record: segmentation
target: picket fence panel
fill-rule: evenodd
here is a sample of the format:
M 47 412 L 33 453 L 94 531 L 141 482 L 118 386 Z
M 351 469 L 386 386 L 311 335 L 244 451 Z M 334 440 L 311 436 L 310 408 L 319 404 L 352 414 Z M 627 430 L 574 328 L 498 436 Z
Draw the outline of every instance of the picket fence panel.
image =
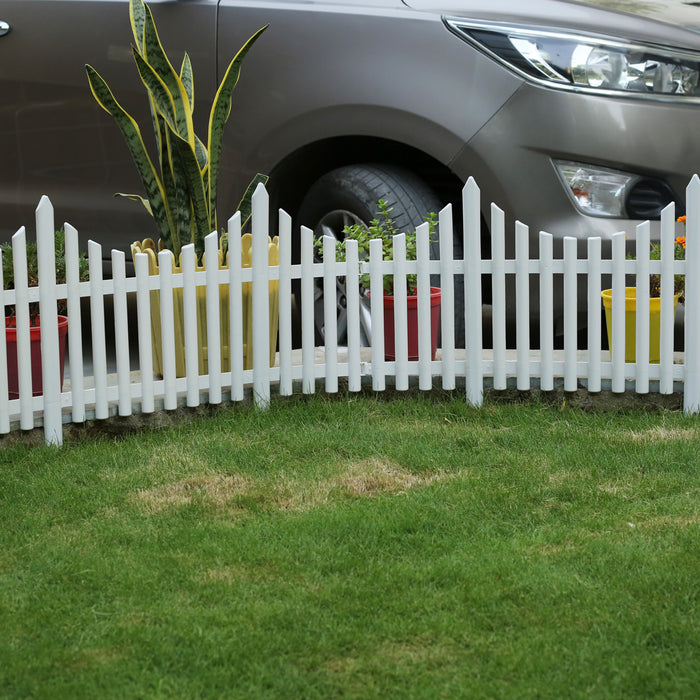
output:
M 280 210 L 278 226 L 279 265 L 269 265 L 269 197 L 261 184 L 253 196 L 251 268 L 241 266 L 241 214 L 229 218 L 230 245 L 228 269 L 196 270 L 193 245 L 183 247 L 182 272 L 173 273 L 170 252 L 158 253 L 159 275 L 150 275 L 145 253 L 135 255 L 133 276 L 127 276 L 124 252 L 111 251 L 112 279 L 103 279 L 102 246 L 88 241 L 89 281 L 79 282 L 78 231 L 65 223 L 66 283 L 56 284 L 53 209 L 47 196 L 41 199 L 36 212 L 40 286 L 27 286 L 26 231 L 22 227 L 12 238 L 15 289 L 0 291 L 0 305 L 16 309 L 19 397 L 9 397 L 6 345 L 0 343 L 0 434 L 42 426 L 47 444 L 62 444 L 64 423 L 143 413 L 244 399 L 250 391 L 257 407 L 268 407 L 274 391 L 282 396 L 314 393 L 322 382 L 324 392 L 337 393 L 341 377 L 351 392 L 359 391 L 366 376 L 375 391 L 385 391 L 389 378 L 397 390 L 406 390 L 414 380 L 421 390 L 430 390 L 438 378 L 446 391 L 464 383 L 466 402 L 479 407 L 487 378 L 495 390 L 504 390 L 511 379 L 519 390 L 552 390 L 559 381 L 567 392 L 576 390 L 582 380 L 590 392 L 600 392 L 606 380 L 614 392 L 624 392 L 632 378 L 635 392 L 668 394 L 682 384 L 685 412 L 698 414 L 700 402 L 700 179 L 695 175 L 687 187 L 686 260 L 673 260 L 675 218 L 672 205 L 664 211 L 661 220 L 662 257 L 659 261 L 649 259 L 650 227 L 647 221 L 637 228 L 637 259 L 626 259 L 625 233 L 612 236 L 610 257 L 603 259 L 601 238 L 589 238 L 586 258 L 577 258 L 577 238 L 564 237 L 562 258 L 554 258 L 553 236 L 540 232 L 538 257 L 530 259 L 528 226 L 515 222 L 515 257 L 506 259 L 504 211 L 490 204 L 491 258 L 483 260 L 471 254 L 464 260 L 452 259 L 453 213 L 450 204 L 439 213 L 439 260 L 429 258 L 429 226 L 418 227 L 417 261 L 406 261 L 405 235 L 394 236 L 393 260 L 383 261 L 380 241 L 371 241 L 369 260 L 359 260 L 356 242 L 348 243 L 346 261 L 336 262 L 334 238 L 323 239 L 323 263 L 315 260 L 313 231 L 301 227 L 301 263 L 292 264 L 292 222 L 288 214 Z M 385 360 L 384 335 L 383 276 L 417 274 L 419 360 L 409 360 L 407 342 L 397 342 L 395 360 Z M 625 276 L 636 275 L 638 304 L 648 306 L 648 275 L 661 274 L 661 348 L 659 364 L 648 363 L 649 315 L 637 313 L 637 362 L 625 363 L 624 302 Z M 480 251 L 482 203 L 478 185 L 470 178 L 462 192 L 464 251 Z M 674 362 L 673 277 L 680 274 L 686 277 L 685 352 Z M 30 302 L 40 308 L 42 394 L 33 397 L 30 340 Z M 430 275 L 441 276 L 441 346 L 437 359 L 430 359 Z M 603 350 L 600 326 L 602 277 L 612 279 L 614 336 L 612 357 Z M 198 374 L 196 287 L 206 287 L 208 373 Z M 60 390 L 57 301 L 65 300 L 69 317 L 68 344 L 69 385 Z M 176 377 L 173 290 L 182 288 L 186 376 Z M 230 371 L 223 372 L 220 348 L 219 285 L 229 285 Z M 153 291 L 159 292 L 163 353 L 163 376 L 153 374 L 151 308 Z M 577 349 L 578 277 L 585 276 L 589 329 L 587 353 Z M 347 296 L 347 348 L 338 349 L 335 292 L 338 278 L 344 278 Z M 464 276 L 466 348 L 455 348 L 455 279 Z M 252 285 L 253 369 L 244 369 L 244 287 Z M 492 351 L 483 349 L 482 275 L 490 275 L 492 290 Z M 360 274 L 370 278 L 371 347 L 362 349 Z M 270 367 L 270 281 L 278 284 L 279 327 L 277 360 Z M 514 277 L 516 312 L 515 349 L 506 349 L 506 293 L 508 276 Z M 530 294 L 533 275 L 538 281 L 540 324 L 539 350 L 530 349 Z M 555 289 L 564 290 L 564 351 L 554 351 L 553 314 Z M 406 286 L 397 284 L 395 302 L 396 339 L 407 338 Z M 301 349 L 292 350 L 293 280 L 300 280 Z M 324 292 L 325 346 L 315 346 L 314 318 L 318 283 Z M 114 310 L 114 348 L 107 347 L 105 300 L 111 296 Z M 89 300 L 90 336 L 84 339 L 80 300 Z M 217 233 L 210 234 L 205 241 L 206 259 L 217 259 Z M 129 294 L 135 298 L 137 333 L 129 337 Z M 132 367 L 132 346 L 138 349 L 137 367 Z M 108 358 L 113 354 L 116 370 L 108 371 Z

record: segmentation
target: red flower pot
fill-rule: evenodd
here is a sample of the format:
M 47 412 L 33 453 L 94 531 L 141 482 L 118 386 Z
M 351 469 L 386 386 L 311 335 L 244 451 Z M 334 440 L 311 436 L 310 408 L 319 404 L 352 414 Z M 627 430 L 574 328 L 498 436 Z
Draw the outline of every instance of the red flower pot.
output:
M 407 296 L 408 360 L 418 360 L 418 323 L 417 296 Z M 384 322 L 385 360 L 395 360 L 394 296 L 384 295 Z M 441 292 L 440 288 L 430 287 L 431 332 L 431 359 L 435 359 L 437 347 L 440 318 L 440 312 Z
M 9 399 L 19 398 L 16 321 L 15 317 L 6 318 L 6 341 L 7 355 L 8 389 Z M 38 316 L 35 325 L 30 327 L 31 364 L 32 372 L 32 390 L 34 396 L 42 395 L 43 391 L 41 353 L 41 329 Z M 64 372 L 65 349 L 68 326 L 68 317 L 58 315 L 60 383 L 62 388 Z

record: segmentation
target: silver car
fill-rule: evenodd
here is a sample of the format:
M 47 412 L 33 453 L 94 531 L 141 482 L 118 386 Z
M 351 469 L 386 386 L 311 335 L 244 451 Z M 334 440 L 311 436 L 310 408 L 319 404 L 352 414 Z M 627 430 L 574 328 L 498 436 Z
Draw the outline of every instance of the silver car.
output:
M 639 219 L 658 220 L 661 209 L 672 200 L 683 213 L 685 184 L 699 167 L 696 143 L 700 143 L 700 6 L 680 1 L 602 0 L 585 4 L 560 0 L 409 0 L 351 0 L 252 2 L 245 0 L 153 0 L 151 4 L 166 51 L 178 60 L 186 49 L 193 62 L 200 133 L 222 70 L 246 39 L 265 23 L 271 25 L 246 58 L 226 133 L 218 216 L 227 217 L 255 172 L 269 173 L 273 207 L 284 207 L 300 223 L 341 236 L 344 223 L 372 219 L 377 199 L 389 199 L 400 226 L 415 225 L 425 213 L 452 201 L 458 208 L 460 187 L 472 175 L 483 193 L 484 254 L 488 255 L 489 202 L 494 201 L 505 211 L 508 231 L 516 218 L 530 226 L 534 248 L 538 231 L 578 237 L 584 254 L 586 237 L 633 231 Z M 139 180 L 116 126 L 91 98 L 83 65 L 95 65 L 125 107 L 147 126 L 148 109 L 132 58 L 127 0 L 6 0 L 0 6 L 0 226 L 3 239 L 31 220 L 41 193 L 51 196 L 59 219 L 73 222 L 83 236 L 124 250 L 133 239 L 154 235 L 154 225 L 137 203 L 113 197 L 113 193 L 139 191 Z M 458 238 L 453 245 L 458 258 L 465 254 Z

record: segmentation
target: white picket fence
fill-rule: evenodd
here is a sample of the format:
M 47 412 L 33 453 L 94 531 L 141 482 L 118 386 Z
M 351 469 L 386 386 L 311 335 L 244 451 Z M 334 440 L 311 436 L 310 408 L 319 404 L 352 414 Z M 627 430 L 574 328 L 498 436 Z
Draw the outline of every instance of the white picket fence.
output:
M 327 239 L 323 263 L 315 262 L 312 231 L 301 228 L 301 263 L 292 265 L 292 221 L 284 211 L 279 213 L 279 265 L 268 265 L 269 199 L 262 185 L 253 196 L 253 267 L 230 264 L 229 269 L 195 272 L 192 246 L 184 249 L 184 273 L 172 274 L 169 253 L 159 253 L 160 275 L 148 275 L 146 255 L 136 255 L 134 277 L 127 277 L 124 251 L 111 251 L 112 279 L 103 279 L 101 246 L 88 242 L 90 281 L 78 281 L 78 232 L 65 224 L 67 284 L 56 284 L 54 265 L 54 217 L 51 202 L 43 196 L 36 213 L 40 286 L 29 288 L 26 282 L 26 234 L 23 228 L 12 238 L 16 289 L 0 291 L 0 305 L 16 307 L 19 380 L 19 398 L 8 398 L 6 345 L 0 344 L 0 434 L 43 426 L 46 443 L 62 444 L 63 424 L 191 406 L 243 400 L 251 390 L 257 407 L 267 407 L 273 394 L 314 393 L 321 382 L 328 393 L 338 392 L 340 378 L 346 378 L 348 391 L 359 391 L 365 381 L 376 391 L 384 391 L 388 382 L 401 391 L 414 382 L 422 390 L 431 390 L 436 381 L 448 391 L 464 384 L 467 403 L 481 405 L 486 380 L 498 391 L 513 380 L 520 391 L 537 386 L 546 391 L 563 381 L 564 391 L 575 391 L 583 381 L 589 392 L 599 392 L 607 382 L 613 392 L 625 392 L 631 380 L 637 393 L 671 393 L 682 385 L 685 412 L 697 414 L 700 409 L 700 181 L 694 176 L 687 189 L 686 261 L 673 261 L 675 217 L 671 206 L 661 220 L 662 260 L 649 261 L 649 223 L 637 227 L 637 260 L 625 259 L 625 233 L 613 235 L 611 258 L 602 259 L 602 239 L 589 238 L 586 259 L 577 259 L 577 239 L 564 238 L 562 259 L 554 259 L 552 235 L 539 233 L 539 258 L 528 259 L 529 233 L 525 224 L 515 224 L 515 258 L 506 260 L 504 212 L 491 204 L 491 259 L 469 254 L 464 261 L 452 259 L 453 222 L 451 205 L 439 213 L 440 260 L 429 260 L 428 224 L 419 227 L 417 261 L 406 261 L 405 236 L 394 237 L 394 261 L 382 261 L 379 243 L 373 243 L 369 260 L 358 260 L 356 245 L 348 244 L 347 262 L 335 262 L 333 239 Z M 222 372 L 219 354 L 210 352 L 208 374 L 199 375 L 193 362 L 184 377 L 176 377 L 174 365 L 172 290 L 181 286 L 189 299 L 197 286 L 206 286 L 209 347 L 219 335 L 219 285 L 230 285 L 232 371 Z M 405 343 L 397 342 L 396 360 L 384 360 L 382 276 L 417 274 L 420 360 L 409 360 Z M 624 362 L 624 275 L 636 274 L 638 306 L 648 306 L 648 274 L 661 274 L 661 362 L 648 363 L 648 314 L 637 314 L 637 362 Z M 472 179 L 463 187 L 463 250 L 471 252 L 481 250 L 481 200 L 477 184 Z M 40 304 L 43 395 L 32 396 L 29 344 L 29 302 Z M 685 352 L 673 359 L 673 274 L 686 275 Z M 241 284 L 253 282 L 253 368 L 242 369 Z M 601 350 L 601 276 L 612 275 L 614 326 L 613 355 Z M 150 316 L 151 290 L 160 290 L 163 351 L 163 377 L 153 375 Z M 436 360 L 430 357 L 429 292 L 431 275 L 441 276 L 441 347 Z M 60 390 L 56 311 L 58 299 L 68 300 L 68 383 Z M 371 275 L 372 348 L 361 348 L 359 275 Z M 335 290 L 337 277 L 347 278 L 348 348 L 337 348 Z M 577 276 L 586 275 L 589 328 L 588 351 L 577 349 Z M 454 348 L 454 279 L 464 274 L 466 349 Z M 562 275 L 565 311 L 563 352 L 553 350 L 554 276 Z M 275 365 L 270 367 L 269 280 L 279 283 L 279 341 Z M 483 350 L 481 275 L 491 275 L 493 350 Z M 530 348 L 530 282 L 533 275 L 539 278 L 541 332 L 538 351 Z M 515 278 L 517 312 L 515 349 L 506 349 L 506 277 Z M 314 287 L 320 277 L 325 291 L 325 347 L 314 347 Z M 292 281 L 301 279 L 302 349 L 292 350 Z M 116 371 L 108 373 L 105 298 L 113 299 Z M 397 295 L 395 326 L 396 339 L 406 337 L 406 301 Z M 196 356 L 196 318 L 185 317 L 186 354 Z M 127 294 L 136 295 L 138 327 L 136 337 L 129 337 Z M 80 301 L 89 298 L 90 338 L 83 339 Z M 217 235 L 211 233 L 206 242 L 208 259 L 216 258 Z M 227 224 L 233 241 L 241 230 L 238 213 Z M 84 339 L 91 345 L 91 362 L 85 363 Z M 133 347 L 138 349 L 138 367 L 130 366 Z

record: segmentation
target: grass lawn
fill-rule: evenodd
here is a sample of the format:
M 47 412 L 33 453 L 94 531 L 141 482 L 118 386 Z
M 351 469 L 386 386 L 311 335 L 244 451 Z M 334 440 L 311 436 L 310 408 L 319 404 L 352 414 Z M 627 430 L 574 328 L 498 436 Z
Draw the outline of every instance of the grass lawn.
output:
M 489 404 L 477 411 L 458 399 L 407 396 L 390 402 L 366 396 L 336 401 L 321 398 L 276 401 L 267 413 L 235 406 L 211 418 L 115 441 L 86 441 L 55 448 L 5 447 L 0 454 L 0 698 L 700 698 L 700 419 L 669 412 L 587 413 L 535 403 Z

